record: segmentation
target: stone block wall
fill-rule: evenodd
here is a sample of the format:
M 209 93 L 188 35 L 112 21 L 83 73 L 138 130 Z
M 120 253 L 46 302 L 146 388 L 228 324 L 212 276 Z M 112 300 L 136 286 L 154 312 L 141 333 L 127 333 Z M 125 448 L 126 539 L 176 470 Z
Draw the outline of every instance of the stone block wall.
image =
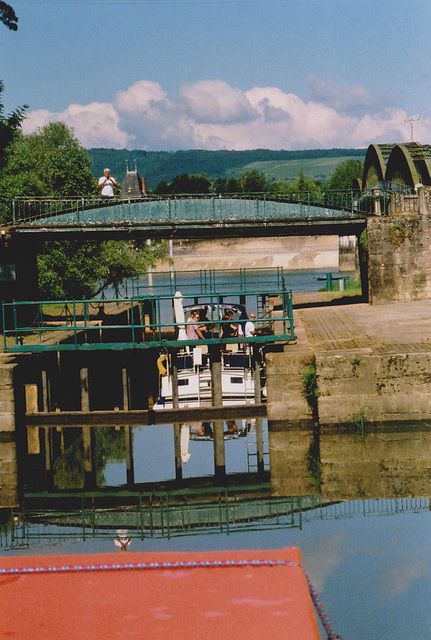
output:
M 323 501 L 339 500 L 341 495 L 347 500 L 373 498 L 377 495 L 389 498 L 429 496 L 431 491 L 431 431 L 409 429 L 408 431 L 388 428 L 367 433 L 365 442 L 351 434 L 344 433 L 334 429 L 324 430 L 320 437 L 321 483 L 321 495 Z
M 284 352 L 267 353 L 266 358 L 267 402 L 270 408 L 270 419 L 275 420 L 284 420 L 296 427 L 313 429 L 313 420 L 312 411 L 304 395 L 303 375 L 307 369 L 314 361 L 313 355 L 306 351 L 296 351 L 294 346 L 288 346 Z
M 18 502 L 18 474 L 16 436 L 15 405 L 14 375 L 16 369 L 16 365 L 0 362 L 0 508 L 15 506 Z
M 362 418 L 367 422 L 381 423 L 431 419 L 431 352 L 427 350 L 422 353 L 379 353 L 361 354 L 356 353 L 344 354 L 319 354 L 316 358 L 316 366 L 318 386 L 318 405 L 319 421 L 321 425 L 330 425 L 342 423 L 352 424 Z
M 431 420 L 431 351 L 424 345 L 424 351 L 410 353 L 358 351 L 338 353 L 318 353 L 315 357 L 318 396 L 317 401 L 319 423 L 321 427 L 332 425 L 353 425 L 355 421 L 363 419 L 366 423 L 393 423 L 407 421 Z M 303 373 L 310 358 L 293 358 L 287 349 L 284 353 L 274 354 L 267 362 L 268 416 L 270 420 L 285 420 L 287 425 L 294 427 L 312 428 L 313 421 L 310 407 L 303 395 Z
M 405 211 L 398 211 L 385 216 L 369 218 L 367 224 L 369 291 L 369 300 L 374 304 L 397 301 L 405 301 L 431 299 L 431 187 L 421 187 L 419 191 L 419 205 L 417 210 L 409 206 Z

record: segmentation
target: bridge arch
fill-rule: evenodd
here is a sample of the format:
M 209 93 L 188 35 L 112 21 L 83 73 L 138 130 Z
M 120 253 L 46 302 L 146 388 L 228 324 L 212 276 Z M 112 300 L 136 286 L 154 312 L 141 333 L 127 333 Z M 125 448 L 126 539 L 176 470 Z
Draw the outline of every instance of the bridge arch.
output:
M 364 164 L 364 170 L 362 184 L 362 188 L 365 189 L 378 183 L 383 182 L 386 178 L 386 167 L 391 153 L 396 145 L 394 144 L 372 144 L 368 147 Z
M 409 146 L 411 145 L 405 144 L 406 145 L 398 144 L 392 151 L 388 161 L 386 172 L 386 181 L 407 185 L 413 188 L 417 183 L 421 182 L 420 175 L 411 156 Z

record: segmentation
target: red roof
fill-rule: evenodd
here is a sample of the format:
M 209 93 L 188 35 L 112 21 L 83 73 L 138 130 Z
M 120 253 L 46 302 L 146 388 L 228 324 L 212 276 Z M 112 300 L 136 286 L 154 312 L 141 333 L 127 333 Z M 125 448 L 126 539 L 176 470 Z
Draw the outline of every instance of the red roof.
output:
M 72 556 L 0 557 L 1 614 L 2 636 L 22 640 L 123 640 L 129 638 L 151 640 L 217 640 L 221 639 L 250 640 L 316 640 L 320 639 L 313 607 L 301 563 L 300 552 L 296 547 L 272 551 L 233 551 L 190 553 L 126 553 Z M 37 568 L 47 571 L 30 573 L 8 573 L 12 569 Z

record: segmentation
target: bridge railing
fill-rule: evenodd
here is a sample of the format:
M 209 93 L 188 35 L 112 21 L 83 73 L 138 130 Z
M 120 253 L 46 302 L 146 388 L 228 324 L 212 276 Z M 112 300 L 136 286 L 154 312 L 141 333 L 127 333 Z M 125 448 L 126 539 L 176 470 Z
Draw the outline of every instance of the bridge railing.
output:
M 71 224 L 84 224 L 88 221 L 101 223 L 142 221 L 142 213 L 132 205 L 146 204 L 146 217 L 148 221 L 211 220 L 222 220 L 226 218 L 245 218 L 271 219 L 278 217 L 328 216 L 332 212 L 340 212 L 345 215 L 370 214 L 375 213 L 372 198 L 358 198 L 358 193 L 350 190 L 343 191 L 320 191 L 300 192 L 287 195 L 265 193 L 231 194 L 222 195 L 208 194 L 150 195 L 139 198 L 115 199 L 107 202 L 96 196 L 88 196 L 61 198 L 34 197 L 26 198 L 17 198 L 13 200 L 8 220 L 11 224 L 42 221 L 46 223 L 62 216 L 64 222 Z M 90 220 L 89 215 L 94 208 L 99 210 L 97 220 Z M 201 202 L 198 207 L 196 201 Z
M 16 301 L 2 304 L 5 352 L 18 352 L 74 350 L 109 350 L 137 348 L 190 347 L 215 344 L 222 345 L 235 343 L 243 345 L 257 343 L 263 344 L 294 339 L 294 330 L 292 304 L 292 292 L 281 289 L 264 292 L 229 292 L 204 296 L 187 294 L 182 298 L 170 296 L 146 296 L 114 300 L 107 303 L 101 300 L 37 301 Z M 205 339 L 188 339 L 186 328 L 190 306 L 200 306 L 202 316 L 204 307 L 207 314 L 196 323 L 203 328 Z M 231 323 L 243 328 L 251 310 L 255 313 L 255 334 L 250 337 L 240 335 L 223 337 L 223 328 Z M 223 315 L 227 305 L 234 305 L 238 310 L 234 319 L 225 319 Z M 177 320 L 178 305 L 182 306 L 186 313 L 184 319 Z M 231 301 L 241 298 L 242 305 Z M 184 301 L 190 302 L 183 307 Z

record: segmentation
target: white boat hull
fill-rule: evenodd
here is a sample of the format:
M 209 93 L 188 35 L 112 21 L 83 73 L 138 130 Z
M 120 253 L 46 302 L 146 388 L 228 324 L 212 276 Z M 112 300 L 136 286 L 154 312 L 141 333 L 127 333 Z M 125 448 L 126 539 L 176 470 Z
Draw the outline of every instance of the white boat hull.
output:
M 212 396 L 211 373 L 210 368 L 198 369 L 190 370 L 179 370 L 178 375 L 178 386 L 179 408 L 192 408 L 212 405 Z M 253 371 L 246 369 L 222 369 L 221 375 L 222 389 L 222 398 L 224 406 L 255 404 Z M 172 379 L 170 374 L 162 377 L 160 398 L 154 409 L 172 409 Z

